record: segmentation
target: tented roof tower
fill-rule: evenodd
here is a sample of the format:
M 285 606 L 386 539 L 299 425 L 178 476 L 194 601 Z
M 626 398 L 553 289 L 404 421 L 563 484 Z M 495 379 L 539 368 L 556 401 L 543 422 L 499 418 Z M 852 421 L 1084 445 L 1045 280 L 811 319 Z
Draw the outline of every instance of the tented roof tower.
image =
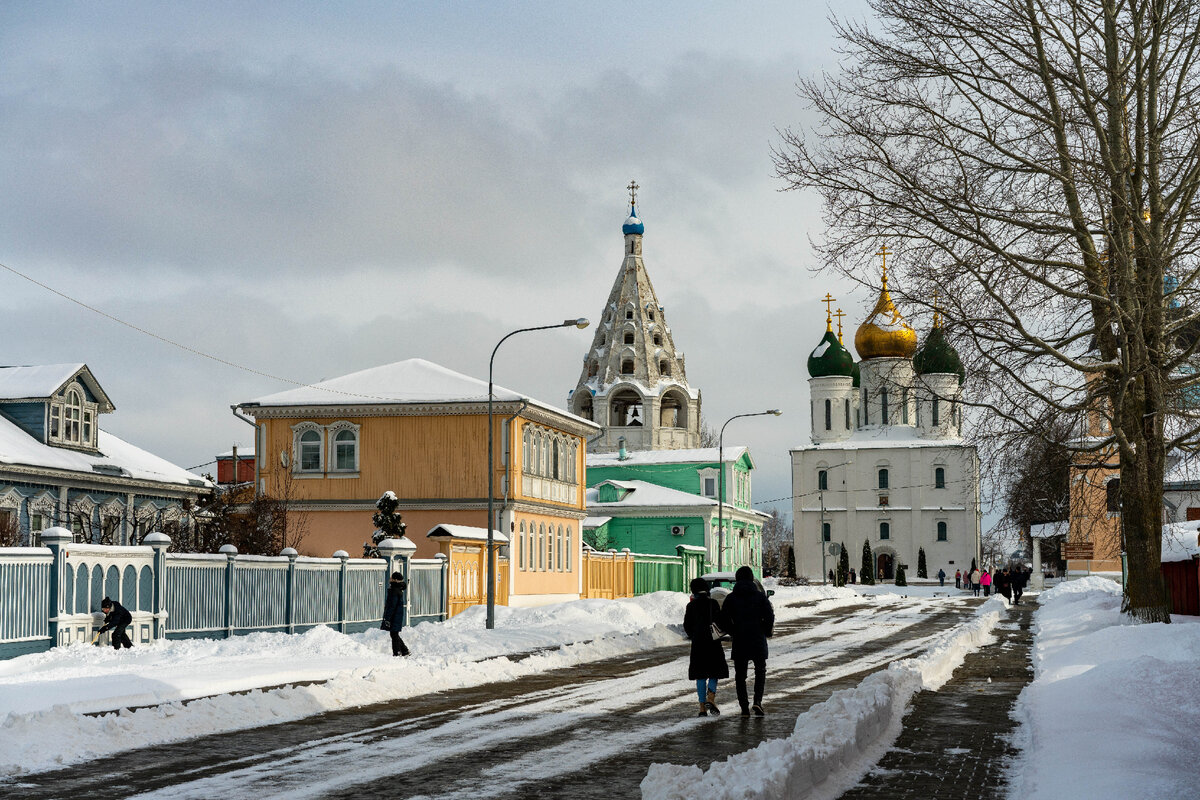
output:
M 642 255 L 643 222 L 637 216 L 636 197 L 637 183 L 630 182 L 630 214 L 623 226 L 624 260 L 603 311 L 590 349 L 585 357 L 579 380 L 569 399 L 570 411 L 602 425 L 601 437 L 587 445 L 589 452 L 613 452 L 619 450 L 622 438 L 627 450 L 658 450 L 698 448 L 700 444 L 700 393 L 687 384 L 684 355 L 675 348 L 671 330 L 647 274 Z

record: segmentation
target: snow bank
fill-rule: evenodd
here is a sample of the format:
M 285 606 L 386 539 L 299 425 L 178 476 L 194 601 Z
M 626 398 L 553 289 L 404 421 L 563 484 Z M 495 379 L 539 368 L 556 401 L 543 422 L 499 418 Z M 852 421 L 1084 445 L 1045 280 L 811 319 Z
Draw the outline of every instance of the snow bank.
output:
M 1121 614 L 1121 587 L 1101 577 L 1066 582 L 1042 594 L 1034 617 L 1033 682 L 1023 690 L 1014 709 L 1023 756 L 1009 769 L 1011 796 L 1031 800 L 1070 800 L 1100 797 L 1149 798 L 1194 796 L 1196 767 L 1200 762 L 1200 670 L 1200 623 L 1200 618 L 1176 616 L 1173 624 L 1134 624 Z
M 778 798 L 803 798 L 826 782 L 843 778 L 878 760 L 880 744 L 892 742 L 899 733 L 901 719 L 912 695 L 923 689 L 936 689 L 946 681 L 968 652 L 992 640 L 991 631 L 1006 609 L 1001 598 L 993 598 L 980 607 L 974 620 L 954 628 L 939 637 L 921 656 L 892 663 L 889 668 L 868 676 L 856 688 L 836 691 L 826 700 L 798 716 L 793 732 L 788 738 L 767 741 L 756 748 L 712 764 L 706 772 L 695 766 L 653 764 L 641 784 L 643 800 L 689 800 L 702 797 L 708 800 L 774 800 Z

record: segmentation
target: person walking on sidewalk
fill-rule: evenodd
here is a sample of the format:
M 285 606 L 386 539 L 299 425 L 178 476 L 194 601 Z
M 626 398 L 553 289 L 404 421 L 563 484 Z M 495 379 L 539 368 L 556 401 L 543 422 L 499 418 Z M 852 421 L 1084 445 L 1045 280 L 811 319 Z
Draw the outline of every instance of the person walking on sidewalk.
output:
M 1004 596 L 1006 600 L 1011 603 L 1011 595 L 1012 589 L 1011 576 L 1007 567 L 995 576 L 994 583 L 996 593 Z
M 992 581 L 992 576 L 987 569 L 983 569 L 981 577 L 981 585 L 983 589 L 984 598 L 990 596 L 991 589 L 993 580 Z
M 937 576 L 939 580 L 940 587 L 944 588 L 945 584 L 946 574 L 944 569 L 939 569 Z
M 101 603 L 101 609 L 105 615 L 105 623 L 97 633 L 97 637 L 107 631 L 112 629 L 111 641 L 113 648 L 118 650 L 124 647 L 128 649 L 132 648 L 132 643 L 126 632 L 126 627 L 132 624 L 132 617 L 130 612 L 119 603 L 105 596 Z
M 721 611 L 718 602 L 711 598 L 707 582 L 699 577 L 690 582 L 691 598 L 686 608 L 683 625 L 685 633 L 691 641 L 688 677 L 695 681 L 700 708 L 698 717 L 715 716 L 721 714 L 715 702 L 718 679 L 728 678 L 728 665 L 721 640 L 713 638 L 712 623 L 718 623 Z
M 852 566 L 849 571 L 849 580 L 850 584 L 856 584 L 857 578 L 855 569 Z
M 767 639 L 773 634 L 774 612 L 768 598 L 755 582 L 753 572 L 749 566 L 740 566 L 736 572 L 734 587 L 724 601 L 721 618 L 724 623 L 721 627 L 732 635 L 732 653 L 735 670 L 735 683 L 742 716 L 764 716 L 762 701 L 765 688 L 766 661 L 768 654 Z M 755 671 L 753 706 L 749 701 L 746 682 L 749 664 L 753 660 Z
M 401 572 L 392 572 L 381 625 L 381 629 L 389 631 L 392 645 L 392 653 L 394 657 L 399 656 L 407 657 L 410 653 L 400 635 L 404 620 L 405 595 L 407 587 L 405 578 Z
M 956 568 L 955 579 L 955 589 L 962 589 L 962 571 Z
M 980 593 L 981 581 L 981 573 L 977 567 L 970 574 L 969 578 L 974 597 L 978 597 Z
M 1020 601 L 1024 591 L 1029 575 L 1024 569 L 1018 568 L 1012 575 L 1012 583 L 1013 605 L 1020 605 Z

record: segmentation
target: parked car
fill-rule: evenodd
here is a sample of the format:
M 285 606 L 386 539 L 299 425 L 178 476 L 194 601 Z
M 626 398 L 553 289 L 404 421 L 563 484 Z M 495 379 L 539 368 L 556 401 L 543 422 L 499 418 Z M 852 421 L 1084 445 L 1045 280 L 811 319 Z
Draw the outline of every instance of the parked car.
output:
M 710 596 L 717 601 L 719 605 L 723 605 L 724 599 L 730 592 L 735 582 L 735 573 L 722 571 L 704 574 L 699 577 L 708 583 Z M 755 578 L 754 582 L 759 591 L 770 597 L 774 595 L 774 590 L 765 590 L 759 579 Z

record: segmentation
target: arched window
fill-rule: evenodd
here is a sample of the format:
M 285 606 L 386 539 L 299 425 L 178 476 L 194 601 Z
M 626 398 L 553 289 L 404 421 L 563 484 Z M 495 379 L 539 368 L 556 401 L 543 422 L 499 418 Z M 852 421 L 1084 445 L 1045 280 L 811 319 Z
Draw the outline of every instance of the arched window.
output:
M 822 534 L 824 542 L 831 542 L 831 523 L 822 523 Z
M 848 398 L 844 400 L 845 412 L 845 427 L 847 431 L 850 430 L 851 425 L 850 410 L 850 404 Z
M 528 426 L 524 426 L 522 440 L 523 472 L 527 474 L 531 472 L 532 438 L 531 435 L 531 430 Z
M 621 363 L 621 374 L 626 375 L 630 375 L 634 373 L 634 363 L 632 359 L 624 359 Z
M 340 430 L 335 434 L 333 446 L 334 450 L 334 470 L 354 472 L 358 470 L 358 440 L 356 431 L 347 428 Z
M 528 547 L 528 543 L 526 539 L 526 526 L 524 521 L 520 522 L 518 541 L 519 545 L 519 569 L 526 570 L 526 551 Z
M 869 419 L 869 392 L 864 388 L 862 391 L 862 424 L 865 426 L 870 424 Z
M 909 403 L 908 390 L 903 388 L 901 396 L 901 405 L 902 423 L 906 425 L 909 423 Z
M 319 431 L 310 429 L 303 432 L 299 440 L 299 471 L 320 471 L 322 467 L 321 460 L 321 435 Z
M 631 331 L 627 331 L 624 333 L 624 337 L 623 341 L 625 345 L 630 345 L 634 344 L 634 333 Z
M 942 466 L 935 468 L 935 489 L 945 489 L 945 470 Z
M 560 524 L 557 528 L 556 555 L 557 555 L 556 566 L 558 571 L 562 571 L 564 566 L 564 556 L 563 552 L 564 548 L 564 527 Z
M 886 388 L 880 391 L 881 417 L 881 424 L 886 425 L 889 423 L 888 392 Z
M 654 346 L 662 346 L 662 338 L 660 333 L 654 333 L 652 339 Z
M 539 523 L 538 530 L 538 542 L 537 546 L 538 554 L 538 570 L 545 570 L 546 551 L 545 524 Z
M 818 485 L 818 490 L 828 490 L 828 471 L 823 469 L 818 471 L 817 481 Z
M 941 541 L 943 542 L 948 540 L 948 535 L 947 524 L 944 520 L 937 523 L 937 541 Z
M 659 371 L 660 375 L 668 377 L 671 375 L 670 365 L 668 361 L 664 360 L 660 360 L 659 365 Z
M 825 415 L 825 428 L 827 431 L 832 429 L 832 402 L 829 398 L 824 401 L 825 409 L 824 407 Z
M 935 427 L 939 425 L 939 399 L 935 397 L 932 399 L 931 420 L 931 424 Z
M 884 490 L 889 488 L 889 476 L 887 468 L 880 468 L 878 471 L 878 489 Z
M 890 524 L 887 522 L 879 522 L 879 538 L 882 540 L 890 539 Z
M 599 335 L 598 345 L 602 347 L 606 345 L 606 336 L 602 331 Z
M 561 480 L 561 473 L 560 469 L 562 454 L 559 440 L 556 438 L 552 443 L 552 474 L 549 476 L 556 480 Z
M 547 543 L 547 553 L 546 557 L 547 561 L 547 569 L 553 571 L 554 569 L 555 543 L 555 533 L 553 525 L 551 525 L 548 532 Z
M 570 572 L 572 568 L 573 538 L 573 533 L 572 528 L 569 524 L 566 529 L 566 571 Z
M 1111 513 L 1119 513 L 1121 509 L 1120 484 L 1120 478 L 1114 478 L 1106 482 L 1105 486 L 1106 494 L 1106 510 Z

